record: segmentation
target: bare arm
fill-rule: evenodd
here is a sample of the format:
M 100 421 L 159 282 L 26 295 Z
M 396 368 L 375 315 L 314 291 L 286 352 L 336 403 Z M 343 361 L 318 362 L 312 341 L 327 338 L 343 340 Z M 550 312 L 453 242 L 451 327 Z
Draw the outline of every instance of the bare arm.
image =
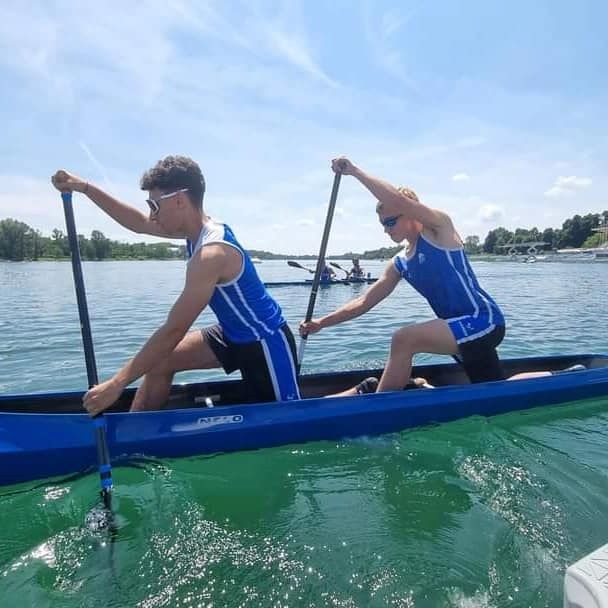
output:
M 157 222 L 151 221 L 148 216 L 137 209 L 114 198 L 101 189 L 90 183 L 85 194 L 100 208 L 121 225 L 126 228 L 140 234 L 147 234 L 155 236 L 161 236 L 170 237 L 171 235 L 164 233 Z
M 114 198 L 97 186 L 63 170 L 59 170 L 52 178 L 53 185 L 60 191 L 76 191 L 84 194 L 106 213 L 125 228 L 137 233 L 158 236 L 171 237 L 171 235 L 164 233 L 157 222 L 151 221 L 147 215 L 134 208 Z
M 183 291 L 174 304 L 164 324 L 155 332 L 132 360 L 131 360 L 110 379 L 92 388 L 84 397 L 84 405 L 91 415 L 96 415 L 108 408 L 117 400 L 126 386 L 152 369 L 161 361 L 170 355 L 210 300 L 223 269 L 225 257 L 222 253 L 221 246 L 215 247 L 209 246 L 188 265 L 186 283 Z
M 180 342 L 210 300 L 221 273 L 222 254 L 212 247 L 208 247 L 199 257 L 194 258 L 188 267 L 184 289 L 174 304 L 165 322 L 150 338 L 135 357 L 124 366 L 115 376 L 120 383 L 126 386 L 149 371 L 160 361 L 168 356 Z
M 396 208 L 406 216 L 419 222 L 424 226 L 436 230 L 453 225 L 448 215 L 441 211 L 433 209 L 405 195 L 389 183 L 366 173 L 346 158 L 342 157 L 332 160 L 332 168 L 345 174 L 354 176 L 360 183 L 366 187 L 375 198 Z
M 368 311 L 389 295 L 394 290 L 400 279 L 400 276 L 391 260 L 385 269 L 381 277 L 361 296 L 352 300 L 335 311 L 325 316 L 300 325 L 300 333 L 303 334 L 315 333 L 324 328 L 339 324 L 357 317 Z

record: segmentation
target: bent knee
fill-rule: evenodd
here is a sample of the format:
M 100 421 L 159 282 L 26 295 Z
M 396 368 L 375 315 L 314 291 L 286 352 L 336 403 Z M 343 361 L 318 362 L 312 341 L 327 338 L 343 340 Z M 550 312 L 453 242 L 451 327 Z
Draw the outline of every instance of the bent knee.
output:
M 146 375 L 150 374 L 155 376 L 162 375 L 168 375 L 172 374 L 176 371 L 174 358 L 171 354 L 159 362 L 152 368 L 148 371 Z
M 391 341 L 391 350 L 401 352 L 414 352 L 416 347 L 416 334 L 409 327 L 405 327 L 394 332 Z

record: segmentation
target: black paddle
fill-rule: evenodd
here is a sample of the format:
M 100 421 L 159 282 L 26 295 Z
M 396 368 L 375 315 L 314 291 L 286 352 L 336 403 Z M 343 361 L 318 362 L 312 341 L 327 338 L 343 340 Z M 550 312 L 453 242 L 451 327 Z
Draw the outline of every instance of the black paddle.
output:
M 305 318 L 305 322 L 309 322 L 312 318 L 321 276 L 325 263 L 325 258 L 329 235 L 334 212 L 341 177 L 341 173 L 335 173 L 325 224 L 314 276 L 306 314 Z M 305 334 L 300 341 L 298 356 L 298 376 L 301 368 L 307 337 Z
M 89 389 L 99 383 L 96 365 L 83 277 L 81 260 L 72 204 L 72 192 L 61 192 L 71 254 L 72 267 L 80 321 Z M 98 415 L 93 419 L 97 449 L 98 467 L 101 485 L 101 496 L 105 511 L 103 512 L 93 511 L 87 517 L 87 524 L 98 530 L 113 525 L 113 517 L 111 508 L 113 484 L 112 479 L 112 471 L 106 437 L 106 418 L 102 415 Z
M 346 274 L 346 277 L 347 279 L 350 273 L 336 262 L 331 262 L 330 260 L 329 264 L 334 267 L 340 270 Z
M 287 264 L 292 267 L 302 269 L 307 271 L 310 273 L 314 274 L 315 271 L 302 265 L 295 261 L 289 260 L 288 259 Z

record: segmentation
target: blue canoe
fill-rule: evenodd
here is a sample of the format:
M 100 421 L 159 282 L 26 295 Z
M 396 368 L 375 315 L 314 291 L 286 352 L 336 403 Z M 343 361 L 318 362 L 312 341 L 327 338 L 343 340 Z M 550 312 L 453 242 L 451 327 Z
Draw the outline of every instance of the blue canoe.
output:
M 490 415 L 590 398 L 605 397 L 608 409 L 608 355 L 569 356 L 511 359 L 503 361 L 507 376 L 518 372 L 563 368 L 580 362 L 589 369 L 537 379 L 468 384 L 459 364 L 422 365 L 414 369 L 414 374 L 426 378 L 438 388 L 402 391 L 343 398 L 319 398 L 323 395 L 352 386 L 365 377 L 379 374 L 379 370 L 363 370 L 302 376 L 303 400 L 295 402 L 246 404 L 240 380 L 178 385 L 173 386 L 168 408 L 158 412 L 126 413 L 134 390 L 128 389 L 107 417 L 107 438 L 112 460 L 126 462 L 130 456 L 174 457 L 245 450 L 318 440 L 336 440 L 365 435 L 376 435 L 429 424 L 449 421 L 473 415 Z M 96 450 L 91 420 L 81 409 L 82 392 L 0 395 L 0 485 L 9 484 L 86 470 L 96 464 Z M 209 398 L 215 406 L 208 408 Z
M 341 285 L 351 285 L 370 284 L 374 283 L 379 279 L 375 278 L 359 278 L 355 279 L 336 279 L 326 283 L 319 283 L 321 288 Z M 303 286 L 312 287 L 312 279 L 307 280 L 299 281 L 286 281 L 266 282 L 264 286 L 272 288 L 281 287 Z

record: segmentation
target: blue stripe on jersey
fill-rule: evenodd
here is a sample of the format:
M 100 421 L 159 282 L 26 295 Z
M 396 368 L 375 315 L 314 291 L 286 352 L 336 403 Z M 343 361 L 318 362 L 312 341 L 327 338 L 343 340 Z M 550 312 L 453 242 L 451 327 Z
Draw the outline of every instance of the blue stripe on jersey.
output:
M 404 254 L 394 257 L 395 268 L 405 280 L 409 283 L 426 299 L 437 316 L 443 319 L 454 319 L 461 316 L 484 317 L 489 324 L 504 325 L 505 321 L 502 312 L 496 303 L 481 287 L 462 248 L 448 249 L 440 247 L 430 242 L 424 235 L 420 234 L 412 254 L 407 259 Z
M 222 243 L 236 248 L 242 255 L 243 265 L 239 274 L 234 280 L 228 283 L 216 285 L 209 304 L 216 316 L 227 338 L 233 343 L 247 343 L 260 340 L 273 335 L 279 327 L 285 323 L 280 306 L 276 302 L 269 294 L 257 274 L 255 267 L 247 253 L 237 241 L 232 231 L 227 225 L 209 220 L 204 226 L 190 257 L 202 247 L 211 243 Z

